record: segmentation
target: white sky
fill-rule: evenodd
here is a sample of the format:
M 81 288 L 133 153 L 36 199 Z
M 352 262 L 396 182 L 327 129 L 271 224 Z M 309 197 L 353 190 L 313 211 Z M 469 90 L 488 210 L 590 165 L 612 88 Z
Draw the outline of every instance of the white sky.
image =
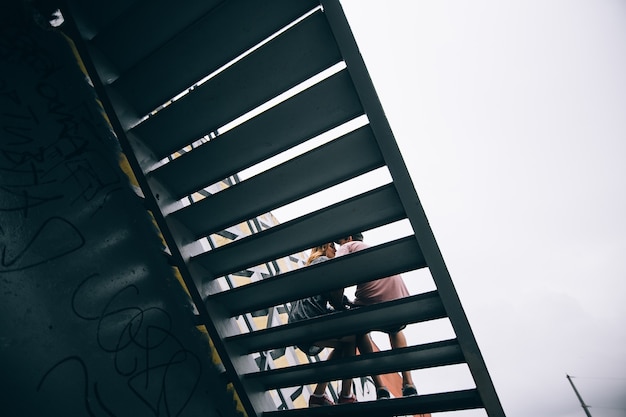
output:
M 594 417 L 626 417 L 626 255 L 626 0 L 489 0 L 457 1 L 431 0 L 341 0 L 343 6 L 477 340 L 507 417 L 584 417 L 584 412 L 565 375 L 569 373 Z M 378 172 L 273 212 L 281 222 L 390 181 L 385 172 Z M 472 381 L 464 366 L 413 372 L 418 390 L 423 394 L 472 387 Z M 408 326 L 407 337 L 412 345 L 454 337 L 445 321 Z M 366 233 L 366 242 L 373 245 L 411 232 L 404 222 L 393 228 Z M 434 288 L 427 275 L 420 271 L 404 276 L 413 294 Z M 274 159 L 276 164 L 336 136 L 325 135 Z M 486 416 L 483 411 L 448 413 L 460 417 Z M 246 178 L 267 167 L 263 164 L 240 174 Z M 374 334 L 376 341 L 385 349 L 385 335 Z
M 343 6 L 475 334 L 507 416 L 584 417 L 584 412 L 565 376 L 569 373 L 594 417 L 626 417 L 626 280 L 626 197 L 626 4 L 625 0 L 526 0 L 490 1 L 392 0 L 386 1 L 342 0 Z M 455 414 L 465 416 L 484 415 L 474 411 Z M 416 372 L 417 385 L 428 386 Z

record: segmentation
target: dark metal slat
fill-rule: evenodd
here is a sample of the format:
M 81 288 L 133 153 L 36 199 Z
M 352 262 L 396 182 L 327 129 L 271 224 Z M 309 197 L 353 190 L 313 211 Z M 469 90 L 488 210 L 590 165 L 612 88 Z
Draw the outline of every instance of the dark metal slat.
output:
M 223 71 L 133 129 L 133 134 L 153 149 L 159 158 L 175 151 L 257 107 L 292 87 L 337 63 L 341 59 L 327 25 L 326 21 L 320 13 L 315 14 Z M 349 96 L 356 96 L 356 92 L 351 92 Z
M 430 292 L 374 305 L 352 309 L 310 319 L 239 335 L 228 337 L 224 341 L 232 350 L 242 354 L 246 354 L 295 345 L 340 337 L 353 334 L 363 334 L 371 331 L 399 325 L 427 321 L 446 317 L 439 295 L 436 291 Z
M 314 137 L 332 128 L 340 125 L 362 114 L 360 103 L 355 93 L 349 77 L 345 71 L 341 71 L 239 126 L 222 134 L 213 140 L 179 157 L 147 175 L 162 184 L 179 198 L 212 184 Z M 162 140 L 149 144 L 159 158 L 182 146 L 179 141 L 166 136 Z M 156 135 L 153 139 L 162 138 Z
M 377 168 L 384 164 L 370 129 L 366 126 L 360 129 L 310 152 L 233 186 L 169 215 L 185 225 L 198 237 L 206 236 L 259 215 Z M 248 204 L 241 202 L 255 202 Z
M 81 33 L 83 39 L 88 40 L 92 39 L 95 35 L 114 21 L 134 4 L 139 2 L 139 0 L 112 0 L 104 2 L 92 1 L 86 2 L 83 0 L 71 0 L 67 2 L 74 20 Z
M 346 404 L 330 407 L 305 408 L 285 410 L 266 411 L 262 413 L 263 417 L 359 417 L 367 416 L 388 417 L 403 415 L 425 414 L 482 408 L 483 404 L 476 389 L 423 395 L 380 401 L 369 401 L 351 404 Z
M 318 211 L 210 251 L 190 259 L 191 263 L 202 266 L 209 275 L 207 279 L 216 278 L 283 257 L 355 230 L 366 230 L 384 225 L 404 218 L 404 211 L 399 203 L 396 191 L 392 185 L 386 185 Z
M 111 86 L 115 92 L 125 99 L 127 103 L 138 115 L 143 116 L 256 45 L 319 4 L 310 0 L 295 2 L 291 0 L 240 0 L 224 2 L 212 12 L 160 47 L 153 53 L 121 75 Z M 242 95 L 236 94 L 237 101 L 241 99 Z
M 364 376 L 385 374 L 407 370 L 414 370 L 465 363 L 464 357 L 456 339 L 453 339 L 399 349 L 383 351 L 365 355 L 360 355 L 333 361 L 316 362 L 307 364 L 269 370 L 243 375 L 243 378 L 255 385 L 259 385 L 266 390 L 311 384 L 333 380 L 339 380 Z
M 409 236 L 345 256 L 326 262 L 275 276 L 208 297 L 206 303 L 221 305 L 224 313 L 230 317 L 259 310 L 334 289 L 349 286 L 387 276 L 427 267 L 415 237 Z
M 145 58 L 180 32 L 184 30 L 198 19 L 220 4 L 224 0 L 196 0 L 186 1 L 183 7 L 175 7 L 170 0 L 142 0 L 136 2 L 120 16 L 100 31 L 93 39 L 91 44 L 111 62 L 121 74 L 141 60 Z

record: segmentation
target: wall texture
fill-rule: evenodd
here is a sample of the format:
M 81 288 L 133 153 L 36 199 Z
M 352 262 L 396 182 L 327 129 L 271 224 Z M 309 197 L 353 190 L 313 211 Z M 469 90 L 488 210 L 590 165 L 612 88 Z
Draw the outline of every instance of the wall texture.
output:
M 238 414 L 233 399 L 213 362 L 207 337 L 195 327 L 188 297 L 166 260 L 159 235 L 124 169 L 124 158 L 68 40 L 58 32 L 30 25 L 1 29 L 0 38 L 0 390 L 2 414 L 7 417 L 44 415 L 83 416 L 226 416 Z

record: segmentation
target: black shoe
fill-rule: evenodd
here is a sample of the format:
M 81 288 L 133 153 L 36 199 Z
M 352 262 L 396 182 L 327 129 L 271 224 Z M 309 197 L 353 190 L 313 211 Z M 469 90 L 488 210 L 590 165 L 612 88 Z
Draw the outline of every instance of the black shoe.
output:
M 402 392 L 403 397 L 414 396 L 415 396 L 418 394 L 416 389 L 415 386 L 408 384 L 403 387 Z
M 378 388 L 376 392 L 377 399 L 389 399 L 391 395 L 390 396 L 390 392 L 385 388 L 381 387 L 382 388 Z

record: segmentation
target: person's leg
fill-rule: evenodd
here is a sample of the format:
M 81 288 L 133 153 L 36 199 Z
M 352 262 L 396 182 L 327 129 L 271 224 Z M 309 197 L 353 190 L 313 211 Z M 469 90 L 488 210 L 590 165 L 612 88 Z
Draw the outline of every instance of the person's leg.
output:
M 319 397 L 323 396 L 326 390 L 328 383 L 329 382 L 325 382 L 321 383 L 318 383 L 315 388 L 313 392 L 314 395 Z
M 322 382 L 317 384 L 313 392 L 314 395 L 320 397 L 324 395 L 328 384 L 328 382 Z M 333 349 L 327 358 L 327 360 L 331 360 L 338 355 L 337 350 L 338 349 Z
M 402 331 L 397 332 L 388 334 L 392 350 L 393 349 L 407 347 L 407 342 L 405 337 Z M 413 382 L 411 373 L 408 369 L 402 372 L 403 384 L 403 392 L 407 391 L 409 394 L 407 395 L 415 395 L 416 393 Z
M 340 394 L 338 402 L 340 404 L 352 403 L 357 402 L 356 397 L 352 392 L 352 386 L 353 382 L 352 377 L 348 379 L 344 379 L 342 382 Z M 356 347 L 354 338 L 348 342 L 343 344 L 341 348 L 341 357 L 345 358 L 347 357 L 354 356 Z
M 360 354 L 364 354 L 373 353 L 373 343 L 369 335 L 370 334 L 366 334 L 357 336 L 356 341 Z M 377 399 L 382 398 L 389 398 L 390 394 L 388 390 L 384 384 L 382 379 L 380 375 L 371 375 L 377 392 Z
M 340 395 L 345 398 L 352 398 L 352 381 L 353 383 L 352 377 L 348 379 L 343 379 L 342 383 Z M 344 358 L 356 355 L 355 354 L 355 342 L 349 342 L 351 343 L 346 343 L 341 347 L 341 351 L 338 357 L 342 357 Z
M 335 404 L 325 393 L 329 382 L 319 382 L 316 386 L 313 392 L 309 398 L 309 407 L 331 406 Z M 336 349 L 333 349 L 326 360 L 330 360 L 337 356 Z

